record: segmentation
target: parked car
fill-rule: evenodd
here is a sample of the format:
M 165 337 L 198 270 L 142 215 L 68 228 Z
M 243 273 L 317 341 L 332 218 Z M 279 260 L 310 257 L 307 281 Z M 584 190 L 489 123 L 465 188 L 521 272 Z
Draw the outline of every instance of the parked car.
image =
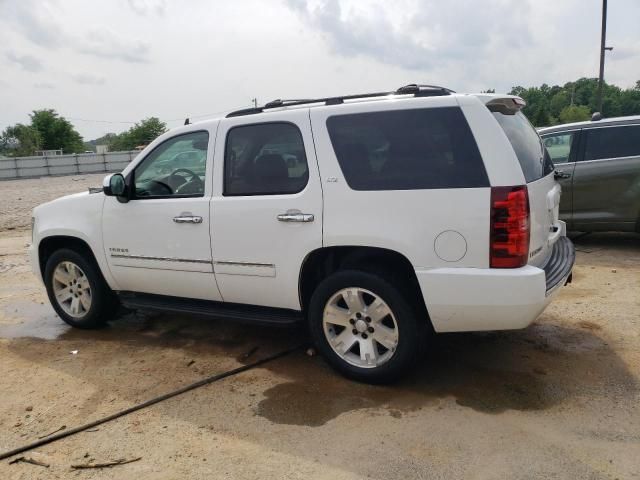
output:
M 195 172 L 203 176 L 205 171 L 206 151 L 206 144 L 202 150 L 181 151 L 172 156 L 170 156 L 161 162 L 158 162 L 156 170 L 160 173 L 170 173 L 178 168 L 185 168 Z
M 393 92 L 297 101 L 276 101 L 263 107 L 236 111 L 223 118 L 179 127 L 157 138 L 121 173 L 105 177 L 103 192 L 74 194 L 35 208 L 31 259 L 35 273 L 43 279 L 52 305 L 63 320 L 77 328 L 95 328 L 110 320 L 119 302 L 128 307 L 198 313 L 220 318 L 276 324 L 307 322 L 316 347 L 333 367 L 351 378 L 371 382 L 392 381 L 409 369 L 425 346 L 430 333 L 524 328 L 536 319 L 571 275 L 575 254 L 558 214 L 560 187 L 554 179 L 553 166 L 538 134 L 520 111 L 525 101 L 509 95 L 461 95 L 440 87 L 410 85 Z M 178 161 L 170 174 L 154 167 L 176 157 L 179 150 L 207 152 L 204 172 L 191 172 Z
M 540 129 L 540 133 L 560 176 L 563 192 L 559 217 L 566 222 L 569 229 L 579 231 L 617 231 L 640 232 L 640 115 L 568 124 Z

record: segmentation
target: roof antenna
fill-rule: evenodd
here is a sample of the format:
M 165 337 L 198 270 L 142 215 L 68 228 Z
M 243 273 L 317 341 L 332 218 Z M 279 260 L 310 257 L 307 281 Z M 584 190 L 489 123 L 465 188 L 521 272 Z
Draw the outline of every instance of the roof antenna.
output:
M 184 125 L 189 125 L 190 123 L 190 121 L 188 117 L 187 117 L 184 122 Z

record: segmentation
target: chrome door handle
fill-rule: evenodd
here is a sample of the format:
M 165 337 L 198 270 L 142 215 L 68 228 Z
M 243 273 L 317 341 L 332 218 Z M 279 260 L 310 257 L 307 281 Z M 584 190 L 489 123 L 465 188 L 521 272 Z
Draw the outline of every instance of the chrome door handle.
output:
M 554 179 L 567 179 L 572 177 L 571 173 L 568 173 L 561 170 L 555 170 L 554 175 Z
M 294 213 L 286 213 L 277 215 L 278 221 L 287 222 L 310 222 L 314 221 L 314 214 Z
M 203 218 L 199 216 L 185 216 L 181 215 L 179 216 L 173 217 L 173 222 L 178 223 L 187 223 L 200 224 L 203 222 Z

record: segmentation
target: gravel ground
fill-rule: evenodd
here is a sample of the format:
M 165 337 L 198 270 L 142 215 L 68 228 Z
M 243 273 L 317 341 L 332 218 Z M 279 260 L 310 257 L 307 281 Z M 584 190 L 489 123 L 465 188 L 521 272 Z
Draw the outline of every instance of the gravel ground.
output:
M 45 467 L 19 462 L 0 461 L 0 478 L 164 479 L 185 478 L 337 479 L 566 478 L 613 479 L 640 478 L 640 318 L 640 235 L 600 234 L 579 238 L 574 280 L 533 325 L 522 331 L 439 335 L 412 375 L 396 386 L 375 387 L 350 382 L 333 373 L 318 356 L 308 357 L 303 350 L 249 371 L 174 398 L 112 422 L 24 454 L 28 458 L 49 464 Z M 32 276 L 25 252 L 30 238 L 22 220 L 35 203 L 99 183 L 99 176 L 79 181 L 70 177 L 0 183 L 3 231 L 0 238 L 0 451 L 11 449 L 62 428 L 69 429 L 212 374 L 246 363 L 307 340 L 301 331 L 252 327 L 172 314 L 126 314 L 99 332 L 70 329 L 55 316 L 39 283 Z M 141 458 L 135 462 L 104 469 L 74 470 L 72 465 Z M 6 217 L 4 208 L 10 202 L 12 219 Z
M 74 176 L 45 177 L 30 179 L 0 181 L 0 231 L 29 228 L 31 221 L 31 210 L 36 206 L 62 196 L 83 191 L 90 187 L 98 187 L 102 185 L 102 180 L 106 174 L 98 174 Z

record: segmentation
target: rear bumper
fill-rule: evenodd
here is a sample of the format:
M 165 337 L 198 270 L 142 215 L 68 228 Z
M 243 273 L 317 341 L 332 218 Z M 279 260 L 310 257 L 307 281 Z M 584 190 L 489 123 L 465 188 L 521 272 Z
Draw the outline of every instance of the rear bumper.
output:
M 569 238 L 563 236 L 554 244 L 552 253 L 547 262 L 543 267 L 545 273 L 546 295 L 551 295 L 555 290 L 564 285 L 567 279 L 570 275 L 575 261 L 575 247 Z
M 575 251 L 570 240 L 562 236 L 554 245 L 551 257 L 543 268 L 527 265 L 516 269 L 443 268 L 429 270 L 415 270 L 433 327 L 438 332 L 474 331 L 517 329 L 526 327 L 538 317 L 569 278 L 575 259 Z

